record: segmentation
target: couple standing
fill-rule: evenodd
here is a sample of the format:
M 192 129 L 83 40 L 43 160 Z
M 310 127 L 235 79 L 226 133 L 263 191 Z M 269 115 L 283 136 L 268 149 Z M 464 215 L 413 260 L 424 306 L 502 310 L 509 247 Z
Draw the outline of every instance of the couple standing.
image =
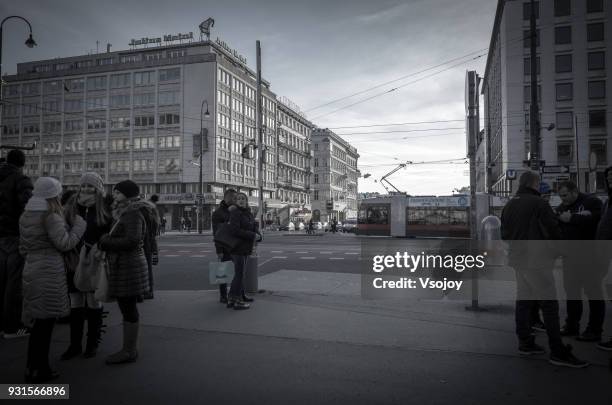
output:
M 224 247 L 215 240 L 216 252 L 220 261 L 232 261 L 234 265 L 234 274 L 228 296 L 227 284 L 220 284 L 220 303 L 226 303 L 228 308 L 241 309 L 248 309 L 253 299 L 246 296 L 244 289 L 244 276 L 247 266 L 248 258 L 252 254 L 254 243 L 262 240 L 261 233 L 248 204 L 248 196 L 243 193 L 238 193 L 232 189 L 228 189 L 224 194 L 224 199 L 212 215 L 213 236 L 221 224 L 228 223 L 232 234 L 240 239 L 240 243 L 230 250 Z

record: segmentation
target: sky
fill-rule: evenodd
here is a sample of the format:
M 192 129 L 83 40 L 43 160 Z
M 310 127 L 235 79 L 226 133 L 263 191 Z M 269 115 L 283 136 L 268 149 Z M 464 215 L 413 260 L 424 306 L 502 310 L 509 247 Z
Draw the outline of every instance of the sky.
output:
M 27 26 L 16 19 L 5 23 L 3 33 L 3 73 L 15 73 L 17 63 L 29 61 L 96 53 L 96 40 L 102 53 L 111 42 L 113 51 L 129 49 L 129 39 L 192 32 L 199 38 L 198 24 L 211 16 L 215 21 L 210 38 L 218 37 L 247 58 L 250 68 L 255 69 L 255 40 L 261 40 L 263 77 L 271 83 L 271 91 L 296 103 L 316 126 L 331 129 L 357 148 L 360 155 L 358 166 L 363 175 L 371 175 L 359 180 L 359 192 L 385 192 L 378 180 L 403 162 L 413 162 L 388 178 L 399 189 L 413 195 L 444 195 L 469 184 L 468 166 L 465 162 L 464 84 L 466 70 L 475 70 L 483 76 L 497 0 L 253 0 L 247 1 L 169 0 L 0 0 L 0 16 L 21 15 L 31 22 L 37 47 L 31 49 L 22 45 L 27 37 Z M 453 163 L 426 163 L 459 158 Z M 398 123 L 423 123 L 419 124 L 387 126 Z

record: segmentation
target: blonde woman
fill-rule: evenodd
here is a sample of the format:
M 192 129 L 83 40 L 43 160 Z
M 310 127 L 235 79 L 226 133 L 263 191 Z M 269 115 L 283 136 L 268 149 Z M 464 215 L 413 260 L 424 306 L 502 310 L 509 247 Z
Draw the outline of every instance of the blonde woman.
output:
M 81 175 L 79 191 L 66 202 L 66 218 L 69 223 L 78 215 L 85 219 L 87 225 L 85 233 L 77 246 L 79 252 L 86 250 L 81 255 L 86 263 L 93 265 L 98 264 L 99 250 L 97 244 L 102 236 L 110 231 L 112 220 L 111 206 L 112 199 L 105 196 L 104 186 L 102 178 L 95 171 Z M 96 355 L 101 335 L 103 308 L 102 304 L 94 299 L 94 290 L 81 291 L 74 284 L 74 269 L 67 269 L 71 309 L 70 318 L 70 344 L 67 350 L 62 354 L 61 359 L 66 360 L 76 357 L 82 353 L 82 341 L 85 319 L 88 326 L 86 346 L 83 357 L 90 358 Z
M 69 299 L 62 253 L 73 249 L 79 242 L 85 231 L 86 223 L 80 216 L 76 216 L 72 227 L 66 223 L 59 197 L 62 191 L 61 182 L 49 177 L 41 177 L 34 184 L 33 196 L 26 205 L 24 214 L 20 217 L 20 252 L 25 258 L 25 265 L 23 273 L 23 323 L 31 328 L 28 349 L 26 375 L 26 382 L 41 383 L 60 376 L 50 368 L 48 356 L 52 332 L 56 318 L 66 316 L 69 312 Z

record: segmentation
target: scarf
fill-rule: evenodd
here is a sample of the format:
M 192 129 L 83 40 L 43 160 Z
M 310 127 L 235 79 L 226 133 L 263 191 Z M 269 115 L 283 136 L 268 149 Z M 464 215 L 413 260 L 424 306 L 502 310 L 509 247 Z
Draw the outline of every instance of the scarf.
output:
M 78 204 L 84 207 L 88 208 L 94 205 L 95 205 L 96 199 L 96 194 L 94 193 L 85 193 L 79 192 L 78 197 Z

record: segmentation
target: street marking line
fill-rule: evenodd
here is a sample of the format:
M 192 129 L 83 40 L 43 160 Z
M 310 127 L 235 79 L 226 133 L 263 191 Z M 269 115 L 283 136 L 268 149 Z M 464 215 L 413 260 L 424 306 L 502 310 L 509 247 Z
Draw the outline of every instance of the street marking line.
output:
M 272 259 L 287 259 L 287 256 L 273 256 Z
M 310 252 L 306 251 L 297 251 L 294 253 L 299 254 L 306 254 Z
M 159 250 L 159 253 L 164 253 L 169 251 L 170 250 L 166 250 L 162 249 L 163 250 Z
M 331 257 L 328 259 L 333 260 L 344 260 L 344 257 Z
M 313 260 L 317 258 L 315 257 L 300 257 L 300 259 L 305 260 Z
M 181 250 L 179 250 L 178 253 L 191 253 L 191 251 Z
M 265 264 L 269 262 L 275 258 L 271 258 L 267 260 L 259 264 L 258 263 L 258 268 L 263 266 Z
M 333 252 L 329 252 L 328 251 L 324 252 L 318 252 L 321 254 L 333 254 Z
M 180 257 L 180 255 L 165 255 L 162 257 Z
M 210 253 L 213 251 L 207 250 L 203 250 L 199 252 L 203 253 Z
M 189 257 L 195 258 L 199 258 L 206 257 L 206 255 L 192 255 Z
M 345 255 L 357 255 L 360 253 L 358 252 L 345 252 Z
M 270 251 L 270 253 L 284 253 L 284 251 Z

